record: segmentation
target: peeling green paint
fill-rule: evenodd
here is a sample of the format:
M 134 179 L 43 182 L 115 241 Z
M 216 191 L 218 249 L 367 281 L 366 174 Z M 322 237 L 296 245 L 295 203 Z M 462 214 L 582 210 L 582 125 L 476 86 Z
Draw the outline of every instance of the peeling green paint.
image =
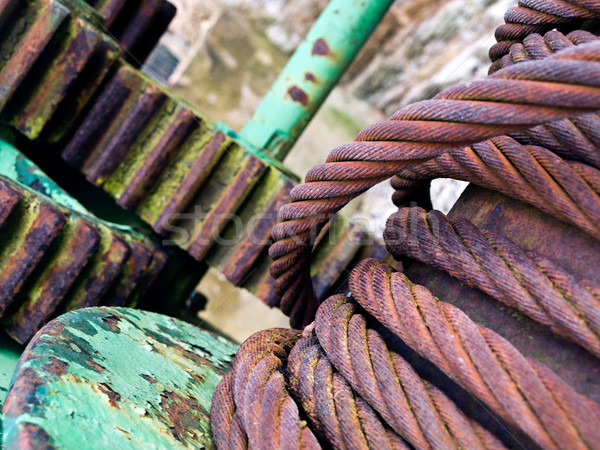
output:
M 0 333 L 0 446 L 2 446 L 3 426 L 3 415 L 1 412 L 2 406 L 6 397 L 18 360 L 24 348 L 24 346 L 19 345 L 3 333 Z
M 212 447 L 208 417 L 213 392 L 235 353 L 237 346 L 220 337 L 175 319 L 149 312 L 122 308 L 88 308 L 63 315 L 45 327 L 28 346 L 19 364 L 15 379 L 5 405 L 5 427 L 6 445 L 18 445 L 19 438 L 29 424 L 35 424 L 48 444 L 61 448 L 133 448 Z
M 12 180 L 23 184 L 52 199 L 59 204 L 83 214 L 89 214 L 89 212 L 78 202 L 61 188 L 35 165 L 13 146 L 7 142 L 0 139 L 0 174 Z
M 257 108 L 253 116 L 239 133 L 242 137 L 267 154 L 278 160 L 283 160 L 295 142 L 339 80 L 393 2 L 392 0 L 331 0 L 321 14 L 303 41 L 296 50 Z

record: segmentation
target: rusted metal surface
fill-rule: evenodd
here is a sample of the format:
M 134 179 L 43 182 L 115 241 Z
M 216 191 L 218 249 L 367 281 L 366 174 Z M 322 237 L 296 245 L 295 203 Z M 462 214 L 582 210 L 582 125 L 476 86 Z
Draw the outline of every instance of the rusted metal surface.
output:
M 143 63 L 148 57 L 158 43 L 163 34 L 167 31 L 170 24 L 177 12 L 176 7 L 171 3 L 165 0 L 161 5 L 159 10 L 156 12 L 148 26 L 147 31 L 141 38 L 137 40 L 135 44 L 130 50 L 131 52 L 139 63 Z
M 0 109 L 5 120 L 32 140 L 42 136 L 50 142 L 57 142 L 68 132 L 120 55 L 130 56 L 133 61 L 141 63 L 166 29 L 176 10 L 170 3 L 161 0 L 148 2 L 135 6 L 133 1 L 124 9 L 112 3 L 104 5 L 112 23 L 115 19 L 124 36 L 120 43 L 114 40 L 115 34 L 106 34 L 104 27 L 109 22 L 84 3 L 77 0 L 29 0 L 21 2 L 5 2 L 0 5 L 0 14 L 9 25 L 0 30 L 0 37 L 2 41 L 2 54 L 8 56 L 0 69 L 0 76 L 3 86 L 0 96 Z M 43 50 L 44 54 L 43 62 L 38 58 Z M 36 62 L 35 74 L 31 71 Z
M 218 268 L 232 284 L 239 285 L 256 270 L 258 260 L 265 252 L 271 241 L 270 231 L 277 220 L 277 211 L 289 198 L 289 193 L 294 185 L 290 179 L 273 167 L 269 167 L 264 175 L 257 181 L 257 185 L 249 195 L 239 212 L 240 223 L 232 223 L 221 234 L 223 241 L 232 244 L 214 246 L 207 259 L 212 266 Z
M 11 305 L 27 279 L 44 255 L 45 251 L 56 238 L 65 224 L 66 218 L 59 210 L 47 204 L 35 204 L 30 207 L 30 215 L 25 211 L 13 211 L 12 224 L 7 224 L 4 229 L 4 236 L 2 274 L 0 290 L 0 316 L 4 314 Z
M 507 136 L 500 136 L 487 141 L 444 154 L 425 162 L 399 171 L 391 182 L 396 191 L 392 200 L 398 205 L 406 204 L 413 190 L 422 186 L 432 179 L 449 176 L 489 188 L 529 204 L 560 220 L 571 224 L 595 237 L 600 237 L 598 222 L 600 215 L 600 196 L 593 180 L 600 175 L 597 169 L 576 162 L 563 159 L 547 149 L 537 146 L 525 146 Z
M 158 140 L 158 141 L 145 158 L 141 166 L 129 180 L 123 192 L 118 195 L 118 203 L 126 209 L 135 209 L 145 194 L 172 159 L 178 148 L 185 140 L 193 130 L 197 128 L 197 124 L 196 119 L 190 111 L 180 106 L 176 106 L 174 112 L 170 114 L 170 122 L 166 130 Z
M 15 0 L 0 0 L 0 29 L 8 22 L 10 18 L 13 11 L 17 5 L 18 2 Z
M 163 0 L 145 0 L 130 2 L 123 0 L 85 0 L 99 12 L 103 19 L 103 25 L 107 30 L 121 45 L 123 57 L 136 66 L 141 66 L 162 35 L 167 29 L 176 12 L 176 8 L 170 2 Z
M 60 31 L 67 36 L 61 40 L 60 45 L 56 44 L 50 47 L 49 51 L 59 53 L 38 77 L 22 86 L 15 94 L 12 105 L 8 109 L 9 122 L 22 133 L 31 139 L 36 139 L 52 116 L 56 109 L 85 67 L 94 52 L 102 42 L 101 34 L 79 19 L 69 20 L 68 28 Z
M 9 185 L 2 183 L 0 186 L 0 228 L 4 227 L 6 221 L 16 207 L 22 199 L 22 195 L 18 190 L 12 189 Z
M 315 446 L 311 433 L 319 437 L 321 443 L 334 448 L 346 448 L 357 445 L 363 448 L 409 448 L 409 443 L 415 448 L 504 448 L 501 442 L 478 423 L 464 415 L 444 393 L 420 377 L 400 355 L 388 350 L 384 341 L 375 330 L 369 329 L 356 304 L 342 295 L 331 297 L 322 305 L 316 323 L 303 331 L 274 329 L 258 332 L 241 345 L 236 356 L 231 373 L 220 382 L 213 398 L 211 424 L 217 448 L 250 447 L 259 442 L 270 442 L 275 449 L 285 443 L 301 441 L 300 445 Z M 298 411 L 307 416 L 310 433 L 297 418 Z
M 448 220 L 442 213 L 435 211 L 427 213 L 421 208 L 404 208 L 390 217 L 384 236 L 389 251 L 398 258 L 406 257 L 423 262 L 439 270 L 444 270 L 461 281 L 478 288 L 505 305 L 531 317 L 536 321 L 550 328 L 552 332 L 580 345 L 596 356 L 600 357 L 600 332 L 594 319 L 596 311 L 600 309 L 600 301 L 596 297 L 600 281 L 597 276 L 579 281 L 571 269 L 565 270 L 551 260 L 540 255 L 531 248 L 526 251 L 502 234 L 479 228 L 463 217 Z M 595 249 L 596 261 L 600 256 L 600 248 L 595 240 L 590 240 Z M 518 221 L 524 229 L 529 220 Z M 512 215 L 504 206 L 504 216 Z M 528 233 L 535 234 L 537 228 L 530 228 Z M 571 253 L 575 248 L 570 244 L 569 249 Z
M 118 71 L 62 152 L 64 160 L 83 171 L 91 182 L 104 189 L 115 198 L 120 205 L 135 212 L 171 243 L 181 247 L 198 260 L 206 258 L 215 241 L 219 241 L 233 214 L 243 214 L 243 221 L 254 219 L 260 215 L 272 217 L 263 226 L 262 235 L 267 233 L 266 228 L 274 223 L 273 212 L 274 205 L 266 201 L 289 191 L 291 180 L 279 172 L 282 183 L 267 183 L 266 187 L 254 188 L 267 166 L 266 162 L 214 129 L 209 122 L 176 103 L 166 92 L 146 79 L 131 67 L 123 66 Z M 243 261 L 255 262 L 266 244 L 255 246 L 247 242 L 241 248 L 241 252 L 232 252 L 226 261 L 221 255 L 212 259 L 218 267 Z M 245 202 L 249 197 L 255 203 L 248 205 L 253 214 L 244 209 Z M 240 283 L 247 273 L 239 273 L 235 277 Z M 239 233 L 233 239 L 242 240 Z
M 73 127 L 77 124 L 93 97 L 100 87 L 113 67 L 118 64 L 118 57 L 120 53 L 119 47 L 110 37 L 101 34 L 101 41 L 97 46 L 66 97 L 59 104 L 51 120 L 43 131 L 42 139 L 54 144 L 64 139 L 66 135 L 73 131 Z
M 18 344 L 0 331 L 0 442 L 4 443 L 3 436 L 3 416 L 1 409 L 4 403 L 18 360 L 24 349 L 24 346 Z
M 579 33 L 570 39 L 556 31 L 511 48 L 508 67 L 481 81 L 448 89 L 433 99 L 403 108 L 385 122 L 364 129 L 353 143 L 333 149 L 325 163 L 310 170 L 304 183 L 291 190 L 292 203 L 279 210 L 282 222 L 273 228 L 275 243 L 270 249 L 275 290 L 281 295 L 280 306 L 294 324 L 307 325 L 292 349 L 279 349 L 279 330 L 272 330 L 270 354 L 259 350 L 269 342 L 268 331 L 261 334 L 259 344 L 241 345 L 232 373 L 216 390 L 214 409 L 220 413 L 212 425 L 220 447 L 272 440 L 283 423 L 271 407 L 272 392 L 255 380 L 267 381 L 276 358 L 287 355 L 284 384 L 321 441 L 336 448 L 362 443 L 361 447 L 391 447 L 389 427 L 414 447 L 494 448 L 519 446 L 547 448 L 594 448 L 600 445 L 599 361 L 600 313 L 597 222 L 600 217 L 600 176 L 596 162 L 600 151 L 593 125 L 598 98 L 598 39 Z M 324 240 L 324 230 L 333 228 L 331 217 L 350 200 L 377 183 L 393 176 L 398 206 L 408 204 L 431 179 L 440 176 L 464 179 L 509 195 L 512 199 L 477 188 L 469 189 L 452 212 L 452 218 L 418 208 L 404 208 L 389 218 L 384 236 L 388 250 L 406 267 L 406 275 L 375 259 L 362 260 L 350 273 L 349 292 L 319 303 L 309 261 Z M 251 388 L 258 407 L 252 413 L 266 416 L 259 429 L 247 422 L 246 393 Z M 526 6 L 549 12 L 574 8 L 570 2 L 530 2 Z M 235 368 L 239 361 L 249 361 L 239 373 Z M 337 261 L 325 252 L 325 257 L 334 268 Z M 408 278 L 428 284 L 433 293 Z M 448 273 L 436 272 L 411 258 Z M 249 367 L 256 367 L 256 374 L 245 374 Z
M 75 283 L 73 288 L 74 292 L 67 301 L 64 307 L 64 311 L 69 311 L 80 308 L 84 308 L 98 305 L 108 290 L 116 281 L 123 267 L 130 257 L 131 253 L 131 249 L 121 237 L 109 234 L 100 242 L 98 250 L 92 257 L 89 264 L 83 271 L 81 276 Z
M 52 264 L 46 266 L 44 272 L 36 279 L 35 284 L 27 289 L 27 294 L 19 296 L 20 305 L 17 311 L 6 321 L 6 331 L 19 342 L 27 342 L 33 335 L 48 319 L 58 304 L 63 298 L 94 252 L 100 239 L 100 234 L 90 225 L 77 217 L 71 221 L 67 222 L 57 244 L 61 249 Z
M 178 158 L 174 163 L 173 174 L 165 180 L 172 195 L 158 204 L 159 208 L 158 213 L 142 214 L 142 218 L 146 218 L 156 232 L 163 234 L 170 223 L 171 218 L 184 211 L 196 193 L 208 178 L 223 154 L 232 143 L 220 132 L 208 133 L 203 129 L 193 134 L 184 145 L 182 158 Z M 162 188 L 158 188 L 156 192 L 162 192 Z M 175 177 L 175 184 L 170 180 Z
M 600 433 L 591 423 L 598 420 L 597 415 L 599 406 L 581 396 L 546 367 L 535 361 L 526 359 L 506 340 L 487 328 L 477 325 L 462 311 L 450 304 L 438 301 L 425 289 L 412 283 L 401 273 L 392 273 L 390 267 L 376 260 L 366 260 L 357 267 L 350 279 L 350 290 L 356 301 L 387 328 L 397 335 L 411 348 L 432 362 L 451 378 L 481 400 L 493 411 L 513 426 L 523 431 L 541 447 L 581 445 L 593 448 L 600 443 Z
M 0 227 L 16 207 L 19 212 L 23 207 L 17 208 L 22 200 L 36 204 L 52 199 L 66 218 L 65 226 L 52 248 L 47 251 L 43 263 L 36 268 L 37 278 L 28 278 L 26 282 L 27 289 L 19 293 L 19 301 L 23 304 L 14 308 L 13 317 L 5 323 L 15 323 L 24 342 L 44 323 L 54 315 L 74 309 L 96 305 L 100 303 L 144 307 L 148 307 L 175 315 L 181 313 L 190 294 L 205 270 L 205 266 L 195 261 L 181 250 L 161 248 L 157 243 L 130 227 L 120 226 L 98 220 L 81 204 L 60 187 L 34 164 L 14 147 L 5 141 L 0 141 L 0 175 L 6 176 L 19 184 L 4 183 L 0 216 Z M 45 197 L 37 196 L 25 189 L 22 185 L 29 187 Z M 88 256 L 84 250 L 87 245 L 93 246 L 93 251 Z M 19 235 L 15 232 L 9 231 L 7 240 Z M 85 235 L 84 241 L 77 239 L 76 231 Z
M 129 245 L 131 251 L 130 256 L 125 264 L 117 281 L 105 296 L 105 304 L 109 306 L 124 306 L 127 299 L 141 279 L 144 272 L 149 266 L 152 259 L 152 254 L 138 242 L 132 240 Z
M 101 143 L 100 149 L 90 149 L 97 154 L 94 159 L 87 161 L 83 168 L 89 181 L 101 187 L 107 179 L 118 167 L 128 154 L 129 150 L 151 122 L 153 117 L 161 108 L 166 98 L 155 86 L 149 86 L 135 101 L 127 105 L 127 109 L 114 119 L 113 124 L 116 128 L 113 133 L 106 133 L 110 139 L 107 143 Z M 102 128 L 107 124 L 97 124 Z
M 271 449 L 289 445 L 293 448 L 321 448 L 311 430 L 299 415 L 299 409 L 286 388 L 284 377 L 280 371 L 285 370 L 285 361 L 290 350 L 299 337 L 300 332 L 296 330 L 275 329 L 256 333 L 243 343 L 234 360 L 231 374 L 224 378 L 217 391 L 212 404 L 211 425 L 218 448 L 237 448 L 256 447 L 266 443 Z M 261 424 L 272 424 L 276 426 L 265 427 Z
M 127 0 L 86 0 L 89 4 L 93 6 L 105 19 L 104 25 L 108 28 L 112 27 L 113 24 L 123 9 L 127 2 Z
M 48 324 L 29 345 L 20 360 L 3 411 L 5 415 L 5 443 L 7 448 L 48 446 L 59 447 L 94 447 L 115 446 L 119 448 L 145 447 L 152 448 L 192 447 L 213 447 L 208 419 L 212 392 L 228 369 L 237 345 L 186 323 L 153 313 L 129 309 L 104 307 L 70 312 Z
M 147 36 L 150 24 L 155 16 L 161 9 L 164 0 L 142 0 L 133 4 L 129 3 L 120 14 L 127 15 L 126 19 L 120 18 L 122 23 L 116 23 L 110 30 L 128 53 L 132 51 L 135 45 Z M 131 61 L 138 63 L 136 54 L 131 54 Z
M 361 314 L 358 306 L 343 295 L 336 295 L 327 300 L 320 309 L 315 321 L 315 329 L 312 347 L 303 349 L 306 353 L 302 356 L 299 348 L 290 355 L 290 363 L 303 401 L 311 401 L 304 385 L 308 380 L 301 370 L 312 366 L 309 353 L 321 347 L 324 354 L 339 373 L 357 390 L 357 394 L 376 410 L 389 426 L 415 448 L 439 447 L 446 448 L 499 448 L 504 447 L 495 436 L 470 417 L 466 416 L 461 409 L 438 388 L 422 378 L 401 355 L 389 349 L 381 335 L 367 323 L 367 318 Z M 460 420 L 450 420 L 451 416 Z M 367 386 L 374 386 L 373 391 Z
M 204 126 L 200 126 L 196 117 L 130 67 L 124 66 L 119 70 L 62 153 L 63 158 L 83 171 L 91 182 L 103 188 L 117 199 L 120 205 L 137 212 L 159 232 L 164 233 L 198 260 L 203 259 L 218 234 L 227 223 L 227 215 L 235 213 L 266 166 L 263 161 L 233 143 L 220 132 L 213 133 Z M 179 228 L 179 223 L 189 218 L 192 224 L 184 227 L 186 236 L 172 236 Z
M 119 55 L 117 44 L 84 19 L 75 17 L 69 9 L 74 8 L 76 13 L 82 13 L 86 19 L 93 20 L 78 7 L 78 3 L 49 0 L 29 0 L 18 3 L 18 7 L 11 8 L 11 4 L 0 5 L 0 14 L 6 16 L 8 25 L 1 30 L 2 52 L 7 58 L 1 70 L 4 90 L 0 104 L 3 118 L 30 139 L 36 139 L 43 133 L 50 141 L 56 141 L 69 129 L 75 117 L 79 114 Z M 39 59 L 40 53 L 44 51 L 44 59 Z M 35 62 L 35 72 L 31 71 Z
M 134 212 L 165 238 L 166 244 L 179 246 L 199 261 L 206 259 L 238 284 L 257 285 L 250 275 L 257 265 L 265 275 L 265 248 L 269 243 L 268 229 L 275 223 L 274 210 L 291 188 L 293 181 L 277 164 L 253 149 L 249 151 L 219 131 L 208 120 L 180 104 L 170 93 L 147 78 L 136 69 L 116 59 L 122 51 L 113 40 L 93 26 L 102 22 L 125 46 L 123 51 L 148 51 L 152 39 L 160 35 L 174 14 L 172 5 L 162 0 L 140 2 L 100 1 L 90 2 L 103 17 L 76 0 L 29 0 L 10 13 L 14 23 L 0 33 L 14 33 L 15 39 L 8 39 L 5 53 L 10 56 L 10 72 L 19 69 L 27 78 L 27 87 L 16 80 L 14 92 L 21 93 L 17 102 L 12 95 L 4 114 L 17 129 L 28 137 L 58 145 L 63 159 L 83 172 L 89 181 L 109 193 L 121 206 Z M 126 256 L 118 239 L 112 251 L 106 237 L 100 244 L 103 261 L 94 255 L 95 269 L 82 271 L 90 276 L 90 289 L 103 295 L 111 305 L 137 304 L 140 291 L 152 281 L 151 270 L 158 272 L 158 252 L 154 249 L 134 251 L 137 246 L 128 241 Z M 230 217 L 243 216 L 242 224 L 255 228 L 236 234 L 234 246 L 218 244 L 231 231 Z M 42 12 L 54 8 L 65 16 L 50 29 L 39 17 L 37 28 L 29 24 Z M 82 288 L 66 308 L 95 304 L 99 300 Z M 318 275 L 324 279 L 323 296 L 337 283 L 337 276 L 331 268 L 327 274 Z M 268 167 L 277 175 L 279 182 L 256 186 Z M 336 259 L 344 267 L 355 252 L 341 246 Z M 50 56 L 36 66 L 40 72 L 27 74 L 41 51 Z M 271 298 L 269 277 L 256 292 L 264 293 L 264 299 Z M 31 52 L 20 58 L 15 42 Z M 106 277 L 99 278 L 101 267 L 106 269 Z M 20 14 L 28 17 L 27 22 L 17 20 Z M 46 34 L 43 42 L 37 37 L 43 30 Z M 316 83 L 317 77 L 313 74 L 306 79 Z M 264 218 L 250 223 L 257 215 Z M 7 3 L 1 11 L 9 12 Z
M 313 253 L 313 260 L 311 270 L 311 276 L 316 296 L 319 302 L 328 297 L 337 280 L 345 277 L 347 268 L 357 254 L 365 244 L 374 244 L 373 239 L 369 234 L 350 222 L 339 216 L 330 226 L 329 232 L 316 247 Z
M 257 108 L 253 116 L 239 133 L 241 139 L 277 160 L 283 161 L 299 137 L 337 83 L 392 4 L 393 0 L 331 0 L 327 5 L 287 63 Z
M 103 135 L 103 131 L 109 131 L 114 124 L 121 125 L 116 119 L 124 120 L 119 113 L 124 104 L 132 94 L 137 85 L 131 81 L 131 69 L 124 65 L 118 71 L 116 75 L 112 77 L 108 85 L 101 93 L 100 98 L 96 101 L 86 117 L 61 152 L 62 157 L 70 164 L 79 168 L 83 167 L 92 156 Z
M 219 193 L 218 200 L 211 206 L 210 211 L 207 207 L 202 213 L 206 214 L 199 227 L 194 228 L 187 250 L 191 255 L 197 259 L 203 259 L 208 250 L 225 226 L 229 218 L 228 215 L 237 210 L 255 184 L 266 167 L 265 163 L 258 158 L 249 154 L 225 190 Z M 204 201 L 207 197 L 202 195 L 202 191 L 200 191 L 200 195 Z M 215 174 L 215 179 L 219 176 Z M 219 177 L 219 181 L 223 180 Z
M 338 217 L 335 225 L 327 227 L 322 231 L 312 259 L 310 272 L 312 283 L 318 293 L 315 300 L 320 303 L 330 296 L 336 293 L 346 285 L 349 273 L 348 269 L 363 258 L 374 257 L 384 259 L 389 256 L 386 252 L 383 242 L 362 230 L 360 226 L 342 217 Z M 269 272 L 270 258 L 261 258 L 256 261 L 241 283 L 241 286 L 253 293 L 270 307 L 278 307 L 287 312 L 290 305 L 284 305 L 273 289 L 275 281 Z M 302 309 L 298 309 L 291 314 L 303 314 Z M 244 261 L 243 258 L 232 258 L 231 261 Z M 298 304 L 292 305 L 292 307 L 298 308 Z
M 67 18 L 69 11 L 58 2 L 51 0 L 29 0 L 18 4 L 14 9 L 13 14 L 14 19 L 4 29 L 0 30 L 2 38 L 0 52 L 3 56 L 0 69 L 0 110 L 4 108 L 23 81 L 63 21 Z

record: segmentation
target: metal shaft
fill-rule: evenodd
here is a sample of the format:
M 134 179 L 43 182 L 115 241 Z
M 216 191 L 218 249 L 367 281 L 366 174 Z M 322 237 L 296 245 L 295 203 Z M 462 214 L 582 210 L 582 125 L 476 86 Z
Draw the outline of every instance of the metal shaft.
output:
M 252 118 L 241 131 L 241 137 L 277 160 L 283 160 L 310 121 L 336 84 L 391 5 L 394 0 L 373 0 L 369 1 L 355 0 L 332 0 L 320 16 L 302 43 L 298 47 L 277 79 L 263 99 Z

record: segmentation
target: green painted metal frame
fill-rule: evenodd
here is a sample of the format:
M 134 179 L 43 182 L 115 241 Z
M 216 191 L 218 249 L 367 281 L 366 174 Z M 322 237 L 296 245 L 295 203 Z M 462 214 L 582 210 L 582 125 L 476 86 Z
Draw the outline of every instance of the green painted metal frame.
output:
M 364 44 L 393 2 L 393 0 L 332 0 L 315 23 L 302 43 L 298 47 L 277 79 L 263 99 L 252 118 L 245 126 L 240 133 L 241 140 L 249 143 L 275 159 L 282 161 Z

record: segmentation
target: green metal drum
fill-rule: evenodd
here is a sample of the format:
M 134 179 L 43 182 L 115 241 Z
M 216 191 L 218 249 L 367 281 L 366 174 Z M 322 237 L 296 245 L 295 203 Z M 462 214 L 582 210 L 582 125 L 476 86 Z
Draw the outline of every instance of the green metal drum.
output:
M 238 346 L 223 338 L 184 322 L 158 314 L 133 309 L 100 307 L 73 311 L 58 318 L 46 325 L 29 344 L 19 361 L 4 407 L 4 436 L 6 448 L 137 448 L 212 447 L 209 418 L 212 393 L 226 371 Z

